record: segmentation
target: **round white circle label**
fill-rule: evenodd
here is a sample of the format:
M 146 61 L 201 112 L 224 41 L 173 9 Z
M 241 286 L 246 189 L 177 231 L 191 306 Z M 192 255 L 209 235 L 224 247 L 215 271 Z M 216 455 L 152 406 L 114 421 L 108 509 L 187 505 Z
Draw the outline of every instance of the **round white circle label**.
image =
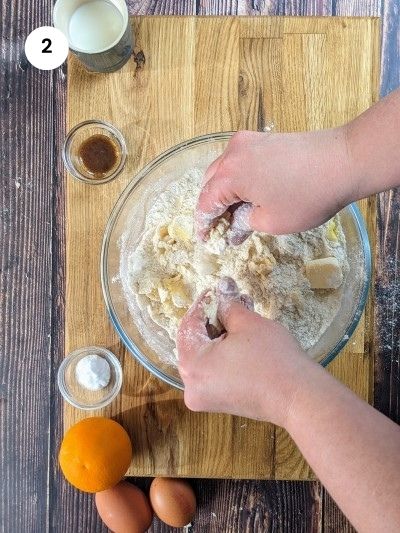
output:
M 28 60 L 34 67 L 43 70 L 51 70 L 60 66 L 66 59 L 68 55 L 68 40 L 62 32 L 56 28 L 49 26 L 44 26 L 34 29 L 28 36 L 25 42 L 25 53 Z

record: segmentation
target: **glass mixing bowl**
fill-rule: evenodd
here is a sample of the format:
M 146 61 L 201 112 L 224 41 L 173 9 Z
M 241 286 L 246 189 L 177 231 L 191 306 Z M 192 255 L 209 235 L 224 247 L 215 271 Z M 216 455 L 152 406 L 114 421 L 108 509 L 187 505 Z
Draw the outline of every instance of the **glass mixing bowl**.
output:
M 117 202 L 111 214 L 105 230 L 101 258 L 101 280 L 107 311 L 116 330 L 128 349 L 144 367 L 165 382 L 179 389 L 183 389 L 183 383 L 176 368 L 161 361 L 153 347 L 162 341 L 164 349 L 173 350 L 173 343 L 158 325 L 152 322 L 150 326 L 155 341 L 147 344 L 141 333 L 146 319 L 136 315 L 128 303 L 131 297 L 124 275 L 127 267 L 124 251 L 135 246 L 141 237 L 148 208 L 165 188 L 190 168 L 198 168 L 205 171 L 211 162 L 223 152 L 232 134 L 232 132 L 205 135 L 184 142 L 166 151 L 145 167 L 129 184 Z M 310 356 L 323 365 L 327 365 L 342 349 L 355 329 L 365 306 L 371 276 L 371 256 L 367 232 L 360 212 L 356 204 L 351 204 L 341 211 L 340 218 L 347 242 L 347 250 L 350 269 L 342 289 L 343 293 L 340 308 L 329 327 L 317 343 L 307 351 Z

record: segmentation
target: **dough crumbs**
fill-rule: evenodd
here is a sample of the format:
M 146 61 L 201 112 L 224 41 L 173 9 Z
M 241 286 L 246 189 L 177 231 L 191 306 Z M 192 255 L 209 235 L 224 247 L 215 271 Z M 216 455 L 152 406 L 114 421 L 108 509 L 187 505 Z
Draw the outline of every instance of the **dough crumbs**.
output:
M 163 329 L 174 342 L 181 319 L 197 296 L 207 289 L 214 289 L 221 277 L 227 276 L 235 279 L 240 291 L 253 297 L 255 311 L 265 317 L 279 321 L 296 337 L 304 349 L 308 349 L 317 342 L 333 320 L 340 306 L 341 290 L 313 290 L 306 276 L 306 264 L 313 260 L 327 257 L 336 259 L 345 279 L 349 268 L 346 256 L 346 243 L 338 215 L 318 228 L 297 234 L 275 236 L 254 232 L 242 244 L 235 246 L 227 245 L 225 236 L 230 226 L 226 219 L 221 219 L 211 233 L 208 244 L 197 242 L 193 225 L 194 210 L 200 190 L 203 174 L 198 168 L 187 172 L 178 180 L 171 183 L 156 199 L 146 215 L 145 227 L 141 239 L 134 248 L 129 250 L 128 269 L 130 287 L 135 295 L 138 307 Z M 176 351 L 168 363 L 176 364 Z M 152 334 L 142 333 L 146 341 Z

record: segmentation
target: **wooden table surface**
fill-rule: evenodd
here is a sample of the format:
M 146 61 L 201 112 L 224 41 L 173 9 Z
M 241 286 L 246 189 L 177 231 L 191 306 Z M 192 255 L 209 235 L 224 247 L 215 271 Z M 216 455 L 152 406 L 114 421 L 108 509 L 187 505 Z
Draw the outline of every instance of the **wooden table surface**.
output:
M 17 533 L 56 531 L 65 533 L 105 531 L 95 511 L 92 497 L 72 489 L 61 477 L 57 463 L 57 454 L 62 432 L 62 402 L 57 390 L 56 373 L 63 356 L 65 259 L 64 177 L 59 148 L 65 135 L 65 101 L 66 83 L 65 66 L 52 72 L 39 71 L 30 66 L 22 54 L 25 37 L 36 27 L 51 24 L 51 3 L 43 0 L 1 0 L 0 35 L 0 169 L 1 191 L 0 259 L 1 263 L 0 324 L 0 532 Z M 199 532 L 286 531 L 291 533 L 315 531 L 334 532 L 352 531 L 351 526 L 318 482 L 202 481 L 193 481 L 199 499 L 199 511 L 193 531 Z M 380 195 L 378 203 L 376 286 L 375 290 L 375 406 L 394 420 L 400 423 L 400 233 L 400 191 L 391 191 Z M 400 85 L 400 9 L 398 0 L 270 0 L 129 0 L 130 14 L 267 15 L 342 15 L 383 16 L 382 72 L 381 95 L 385 94 Z M 173 531 L 155 520 L 153 531 Z M 145 487 L 149 480 L 138 480 L 138 484 Z

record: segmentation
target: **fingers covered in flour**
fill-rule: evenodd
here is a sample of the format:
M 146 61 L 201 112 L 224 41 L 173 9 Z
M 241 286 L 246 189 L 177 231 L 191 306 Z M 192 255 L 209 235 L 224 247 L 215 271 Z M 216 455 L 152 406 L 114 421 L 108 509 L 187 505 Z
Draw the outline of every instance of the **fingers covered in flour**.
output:
M 227 235 L 228 239 L 228 243 L 234 245 L 238 245 L 245 241 L 249 237 L 252 232 L 252 228 L 250 224 L 250 216 L 252 212 L 253 208 L 252 204 L 245 202 L 241 202 L 237 208 L 232 211 L 232 217 L 229 230 Z
M 241 294 L 236 283 L 232 278 L 224 277 L 220 281 L 215 291 L 209 290 L 204 291 L 196 300 L 182 319 L 177 334 L 177 346 L 180 363 L 188 356 L 192 357 L 216 339 L 221 341 L 225 336 L 225 332 L 235 329 L 235 324 L 240 324 L 243 314 L 254 311 L 254 302 L 248 294 Z M 215 304 L 215 317 L 212 310 Z
M 205 312 L 205 307 L 211 296 L 211 291 L 206 290 L 195 301 L 182 319 L 177 334 L 177 347 L 180 361 L 183 361 L 186 356 L 193 356 L 201 350 L 207 343 L 211 341 L 207 331 L 207 318 Z
M 236 283 L 232 278 L 225 277 L 220 280 L 217 289 L 218 311 L 218 318 L 228 333 L 237 329 L 241 326 L 243 319 L 246 318 L 249 312 L 253 312 L 254 308 L 254 303 L 251 297 L 246 294 L 241 294 Z
M 217 222 L 220 217 L 227 211 L 230 206 L 241 201 L 233 189 L 233 186 L 229 178 L 216 177 L 215 174 L 210 177 L 206 176 L 207 181 L 201 191 L 198 200 L 195 213 L 195 223 L 196 233 L 199 239 L 203 241 L 207 240 L 210 232 Z

